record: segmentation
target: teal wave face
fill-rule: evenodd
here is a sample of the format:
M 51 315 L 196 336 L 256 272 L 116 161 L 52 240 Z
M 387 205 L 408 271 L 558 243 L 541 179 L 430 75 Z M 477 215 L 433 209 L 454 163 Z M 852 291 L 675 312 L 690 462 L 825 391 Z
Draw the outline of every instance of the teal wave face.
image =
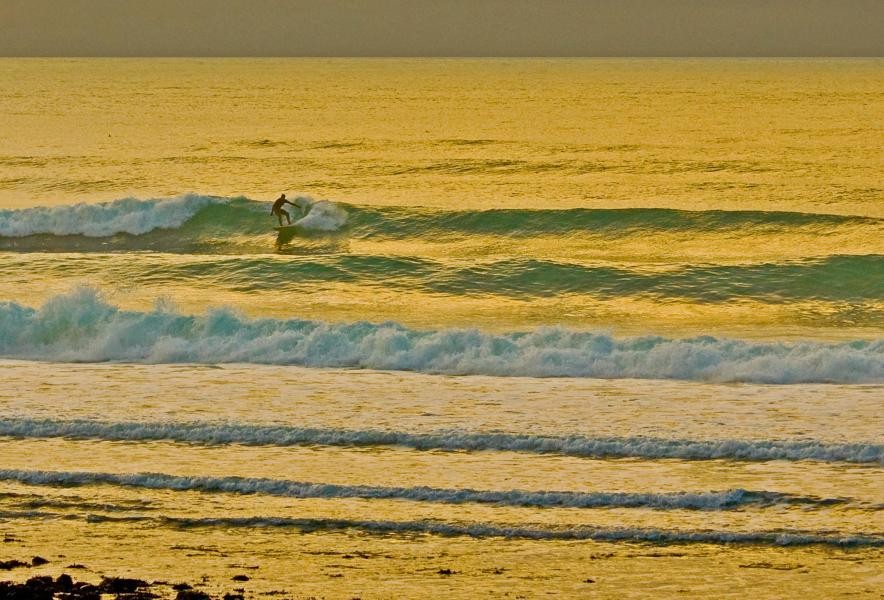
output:
M 747 299 L 778 303 L 806 300 L 830 302 L 876 302 L 884 298 L 884 255 L 836 256 L 823 259 L 752 265 L 686 265 L 661 271 L 638 267 L 595 266 L 530 259 L 513 259 L 464 263 L 409 257 L 339 254 L 284 258 L 249 256 L 204 258 L 193 260 L 171 260 L 160 255 L 140 255 L 134 260 L 114 260 L 112 256 L 70 255 L 65 260 L 9 255 L 0 266 L 0 273 L 14 280 L 36 270 L 44 277 L 89 277 L 99 272 L 109 280 L 119 280 L 141 285 L 173 285 L 189 283 L 238 291 L 258 291 L 299 292 L 307 286 L 346 284 L 459 296 L 497 296 L 527 298 L 574 294 L 608 298 L 643 296 L 661 299 L 684 299 L 705 304 Z
M 670 209 L 571 209 L 564 210 L 506 209 L 455 211 L 391 207 L 380 208 L 366 207 L 347 207 L 351 214 L 351 228 L 359 236 L 419 237 L 428 234 L 483 234 L 517 236 L 529 236 L 586 233 L 609 235 L 626 235 L 652 231 L 691 232 L 725 231 L 753 228 L 786 229 L 804 227 L 836 227 L 850 225 L 884 226 L 879 220 L 864 217 L 784 212 L 744 211 L 690 211 Z

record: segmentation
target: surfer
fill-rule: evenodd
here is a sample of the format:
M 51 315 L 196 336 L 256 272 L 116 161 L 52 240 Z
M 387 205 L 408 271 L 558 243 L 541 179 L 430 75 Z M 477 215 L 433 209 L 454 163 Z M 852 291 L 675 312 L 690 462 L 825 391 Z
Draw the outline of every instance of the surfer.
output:
M 283 205 L 287 203 L 300 209 L 300 208 L 297 204 L 286 199 L 285 194 L 281 194 L 281 196 L 276 200 L 274 202 L 271 209 L 271 214 L 278 217 L 280 227 L 283 227 L 282 219 L 284 215 L 288 225 L 291 225 L 291 220 L 288 212 L 283 209 Z

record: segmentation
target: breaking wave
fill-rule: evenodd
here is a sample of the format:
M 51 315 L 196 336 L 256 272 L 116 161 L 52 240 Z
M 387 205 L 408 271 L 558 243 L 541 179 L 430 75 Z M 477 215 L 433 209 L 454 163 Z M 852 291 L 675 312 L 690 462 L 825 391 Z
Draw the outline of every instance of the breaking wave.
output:
M 478 503 L 507 506 L 589 508 L 648 508 L 662 510 L 682 509 L 693 510 L 732 510 L 747 506 L 802 505 L 809 507 L 845 503 L 843 499 L 826 499 L 763 491 L 749 491 L 741 489 L 707 492 L 645 493 L 542 491 L 513 490 L 503 491 L 434 488 L 425 486 L 409 487 L 386 487 L 362 485 L 343 485 L 259 478 L 229 477 L 178 476 L 156 473 L 116 474 L 112 473 L 0 470 L 0 480 L 13 481 L 30 485 L 70 486 L 75 485 L 106 484 L 128 487 L 182 491 L 219 492 L 241 494 L 259 494 L 295 498 L 335 498 L 392 499 L 451 504 Z
M 552 377 L 630 378 L 777 383 L 835 382 L 840 383 L 868 383 L 884 381 L 884 339 L 833 344 L 810 342 L 753 342 L 705 336 L 685 339 L 672 339 L 656 336 L 617 339 L 611 336 L 557 327 L 545 327 L 521 333 L 495 334 L 472 329 L 414 330 L 392 322 L 375 324 L 364 322 L 343 324 L 297 319 L 248 318 L 223 307 L 200 316 L 182 315 L 160 301 L 152 312 L 125 311 L 104 301 L 95 288 L 83 287 L 51 298 L 37 309 L 10 302 L 0 303 L 0 357 L 68 362 L 223 363 L 285 364 L 312 367 L 336 367 L 410 371 L 439 374 Z
M 59 236 L 80 235 L 90 237 L 106 237 L 120 234 L 141 235 L 157 229 L 173 229 L 181 226 L 204 208 L 222 203 L 223 199 L 204 196 L 189 195 L 178 198 L 141 200 L 130 198 L 101 203 L 38 207 L 15 210 L 0 210 L 0 237 L 24 237 L 39 234 L 49 234 Z
M 153 250 L 167 252 L 210 252 L 241 249 L 248 251 L 250 237 L 273 235 L 272 226 L 277 224 L 269 212 L 270 203 L 251 201 L 243 197 L 227 198 L 190 194 L 172 199 L 145 199 L 126 198 L 110 202 L 0 210 L 0 249 L 23 251 L 110 251 Z M 334 232 L 344 227 L 348 217 L 347 212 L 341 205 L 300 195 L 294 199 L 300 210 L 287 207 L 299 232 L 305 235 Z M 268 249 L 265 242 L 260 247 L 265 253 Z
M 416 207 L 377 207 L 342 204 L 300 196 L 295 199 L 307 214 L 296 222 L 302 234 L 344 232 L 355 238 L 436 238 L 443 236 L 493 235 L 514 237 L 571 235 L 622 236 L 652 232 L 685 232 L 692 233 L 746 230 L 753 232 L 805 228 L 829 230 L 841 227 L 861 227 L 872 240 L 884 233 L 884 220 L 859 216 L 767 211 L 694 211 L 639 208 L 617 209 L 522 209 L 446 210 Z M 102 251 L 151 250 L 175 252 L 269 251 L 267 240 L 275 221 L 269 214 L 269 202 L 252 201 L 244 197 L 228 198 L 192 194 L 170 199 L 123 199 L 101 203 L 0 210 L 0 249 L 23 251 Z M 261 246 L 252 247 L 244 242 L 244 238 L 260 238 Z
M 579 435 L 559 436 L 493 432 L 474 432 L 455 430 L 422 433 L 382 430 L 355 430 L 230 423 L 193 422 L 107 422 L 84 420 L 12 419 L 0 419 L 0 435 L 19 438 L 59 438 L 117 441 L 166 441 L 212 445 L 232 444 L 270 446 L 318 445 L 337 446 L 398 446 L 422 450 L 467 451 L 509 451 L 539 454 L 556 454 L 593 458 L 631 458 L 699 460 L 723 459 L 744 461 L 801 460 L 854 463 L 884 463 L 884 445 L 872 443 L 830 443 L 813 440 L 697 440 L 644 437 L 594 437 Z

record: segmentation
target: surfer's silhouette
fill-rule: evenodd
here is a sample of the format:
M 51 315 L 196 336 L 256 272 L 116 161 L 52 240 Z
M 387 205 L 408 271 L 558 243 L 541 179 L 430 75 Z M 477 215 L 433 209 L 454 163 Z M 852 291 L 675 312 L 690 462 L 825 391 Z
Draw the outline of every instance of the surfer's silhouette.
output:
M 300 208 L 297 204 L 286 199 L 285 194 L 282 194 L 273 204 L 271 210 L 271 214 L 278 217 L 280 227 L 283 227 L 282 219 L 284 215 L 288 225 L 291 225 L 291 221 L 289 213 L 283 209 L 284 204 L 288 203 L 300 210 Z

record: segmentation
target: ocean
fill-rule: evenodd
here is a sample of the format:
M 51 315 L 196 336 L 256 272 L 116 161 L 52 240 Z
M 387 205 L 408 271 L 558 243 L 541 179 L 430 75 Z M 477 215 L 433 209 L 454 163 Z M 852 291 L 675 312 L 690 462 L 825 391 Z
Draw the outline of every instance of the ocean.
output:
M 879 597 L 884 569 L 884 153 L 884 59 L 0 59 L 0 534 L 0 561 L 44 557 L 49 563 L 4 571 L 3 580 L 66 573 L 94 582 L 107 575 L 190 583 L 218 597 L 239 587 L 246 597 L 404 598 L 545 597 Z M 281 192 L 297 202 L 294 231 L 277 233 L 269 205 Z M 152 591 L 173 599 L 176 590 L 159 582 Z

